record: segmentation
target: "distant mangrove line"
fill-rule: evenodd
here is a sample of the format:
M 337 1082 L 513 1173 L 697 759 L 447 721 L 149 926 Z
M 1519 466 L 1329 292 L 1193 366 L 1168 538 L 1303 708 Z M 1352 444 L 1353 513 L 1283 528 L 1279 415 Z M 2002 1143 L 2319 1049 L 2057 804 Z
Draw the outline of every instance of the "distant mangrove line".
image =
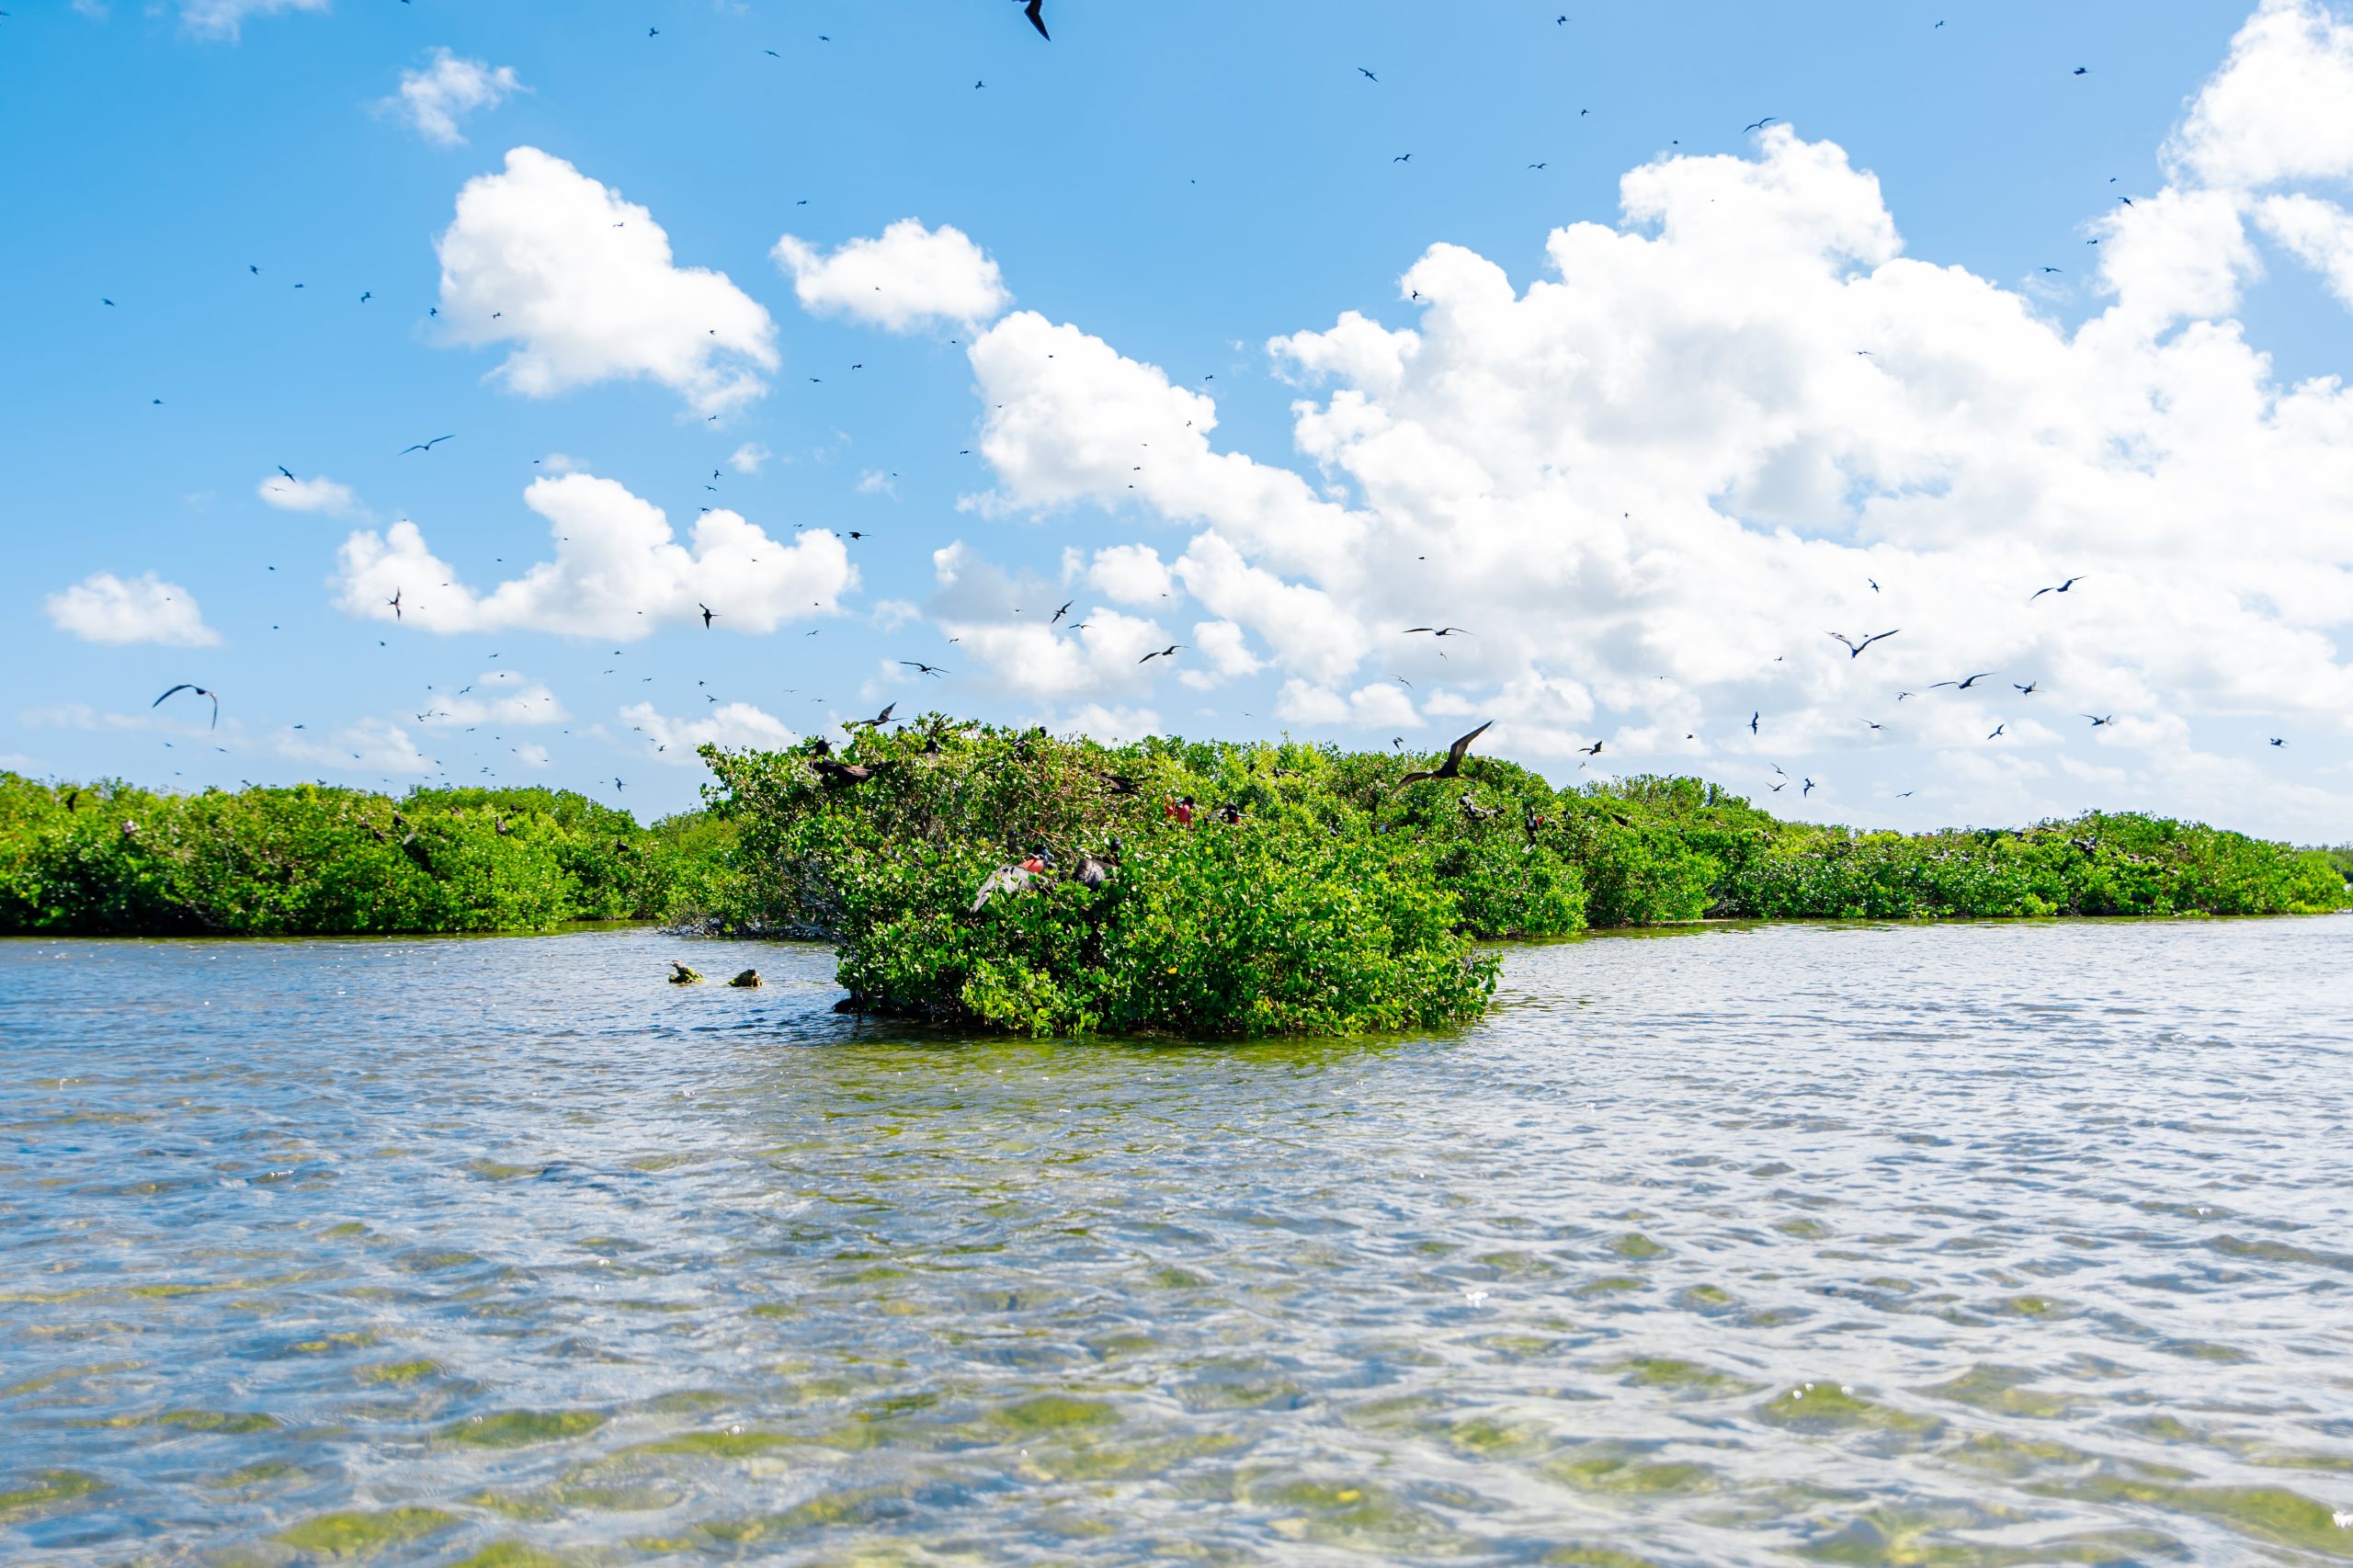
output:
M 419 790 L 401 798 L 314 786 L 174 796 L 114 784 L 62 786 L 0 773 L 0 933 L 332 934 L 520 930 L 585 920 L 659 919 L 693 931 L 820 939 L 835 945 L 847 1009 L 1028 1032 L 1330 1033 L 1461 1023 L 1480 1016 L 1495 984 L 1491 940 L 1713 918 L 1918 920 L 1965 917 L 2304 914 L 2348 907 L 2346 858 L 2138 813 L 2097 813 L 2027 827 L 1904 835 L 1784 822 L 1706 780 L 1645 776 L 1559 790 L 1525 767 L 1468 753 L 1458 762 L 1296 744 L 1195 744 L 1160 737 L 1116 747 L 932 716 L 895 731 L 863 728 L 841 749 L 702 753 L 714 776 L 704 808 L 647 826 L 575 793 L 540 790 Z

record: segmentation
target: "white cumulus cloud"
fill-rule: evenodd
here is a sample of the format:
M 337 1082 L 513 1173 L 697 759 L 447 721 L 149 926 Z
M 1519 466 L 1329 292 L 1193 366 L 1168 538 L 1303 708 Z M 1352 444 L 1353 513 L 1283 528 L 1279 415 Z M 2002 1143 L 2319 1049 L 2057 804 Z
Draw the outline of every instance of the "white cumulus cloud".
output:
M 392 774 L 415 775 L 430 772 L 438 765 L 424 755 L 403 727 L 388 720 L 369 718 L 337 729 L 322 737 L 286 730 L 276 737 L 275 749 L 282 756 L 332 769 Z
M 677 540 L 663 510 L 610 480 L 574 473 L 533 481 L 524 503 L 549 521 L 553 557 L 482 593 L 432 551 L 415 523 L 404 520 L 382 531 L 361 529 L 350 534 L 339 553 L 338 602 L 348 613 L 436 632 L 468 632 L 512 628 L 625 640 L 643 637 L 663 627 L 699 626 L 702 606 L 714 611 L 716 629 L 762 634 L 797 618 L 831 612 L 858 578 L 840 537 L 812 529 L 783 544 L 733 510 L 716 509 L 699 516 L 687 542 Z
M 183 23 L 191 33 L 235 41 L 240 35 L 242 24 L 248 17 L 265 17 L 288 12 L 324 12 L 329 9 L 329 0 L 182 0 L 180 10 Z
M 1146 654 L 1177 641 L 1154 621 L 1102 608 L 1056 622 L 1051 618 L 1065 597 L 1052 584 L 1031 574 L 1009 574 L 959 541 L 933 552 L 937 589 L 924 614 L 945 634 L 961 640 L 960 652 L 985 666 L 999 685 L 1029 697 L 1060 699 L 1149 689 L 1150 675 L 1142 662 Z
M 2342 290 L 2353 238 L 2338 204 L 2287 185 L 2353 177 L 2353 30 L 2313 0 L 2266 0 L 2168 147 L 2169 186 L 2094 222 L 2109 304 L 2071 325 L 2024 291 L 1907 253 L 1878 180 L 1839 147 L 1775 125 L 1745 155 L 1663 155 L 1622 178 L 1622 221 L 1556 228 L 1532 280 L 1457 244 L 1432 244 L 1400 278 L 1396 325 L 1366 308 L 1268 344 L 1277 369 L 1299 384 L 1292 437 L 1314 478 L 1215 444 L 1216 403 L 1075 326 L 1015 311 L 971 344 L 993 487 L 964 503 L 982 517 L 1086 510 L 1111 537 L 1075 561 L 1107 598 L 1170 548 L 1133 531 L 1182 529 L 1170 576 L 1284 677 L 1278 710 L 1299 722 L 1362 728 L 1407 722 L 1410 678 L 1433 715 L 1497 717 L 1488 746 L 1564 762 L 1601 740 L 1599 767 L 1710 756 L 1720 776 L 1833 758 L 1857 798 L 1890 799 L 1912 779 L 1945 811 L 2007 820 L 2087 803 L 2057 754 L 2091 754 L 2127 782 L 2097 798 L 2337 834 L 2302 785 L 2229 794 L 2248 777 L 2222 751 L 2289 732 L 2341 748 L 2353 722 L 2353 393 L 2337 377 L 2282 382 L 2232 312 L 2262 276 L 2250 223 Z M 1134 673 L 1029 621 L 1030 589 L 958 550 L 933 618 L 985 631 L 982 656 L 1017 690 L 1138 699 L 1160 677 L 1217 665 L 1205 650 Z M 1824 634 L 1891 631 L 1859 660 Z M 1964 694 L 1935 687 L 1981 670 L 1996 674 Z M 2082 713 L 2147 720 L 2093 731 Z M 1123 632 L 1142 649 L 1163 640 L 1141 622 Z M 1406 627 L 1463 626 L 1442 641 Z M 2068 595 L 2033 595 L 2081 574 Z
M 889 224 L 879 237 L 853 239 L 824 256 L 806 242 L 789 234 L 779 239 L 772 253 L 777 264 L 792 277 L 801 307 L 814 313 L 843 316 L 902 333 L 934 324 L 978 324 L 997 316 L 1010 301 L 996 263 L 963 233 L 948 224 L 932 231 L 912 217 Z
M 54 626 L 87 642 L 119 644 L 147 643 L 190 647 L 216 645 L 220 638 L 204 624 L 197 600 L 185 589 L 150 571 L 129 582 L 103 570 L 46 597 L 43 607 Z
M 357 509 L 357 497 L 350 487 L 321 475 L 291 481 L 280 472 L 274 472 L 258 482 L 256 493 L 262 501 L 276 508 L 304 513 L 321 513 L 338 517 Z
M 619 717 L 648 738 L 658 761 L 682 767 L 697 764 L 696 749 L 706 743 L 730 749 L 779 749 L 797 744 L 801 737 L 785 723 L 750 702 L 733 701 L 714 706 L 708 713 L 681 718 L 664 715 L 650 702 L 636 703 L 621 710 Z
M 496 374 L 514 391 L 538 398 L 615 378 L 648 378 L 675 391 L 699 415 L 720 414 L 740 406 L 766 391 L 760 373 L 779 364 L 769 313 L 719 271 L 675 266 L 667 235 L 649 212 L 556 157 L 527 145 L 508 152 L 503 171 L 472 179 L 459 194 L 454 222 L 438 239 L 441 313 L 451 341 L 470 347 L 514 345 Z
M 456 146 L 464 142 L 459 121 L 478 110 L 491 108 L 522 86 L 512 67 L 492 67 L 483 61 L 458 56 L 447 48 L 435 48 L 426 66 L 402 71 L 397 94 L 384 101 L 384 108 L 402 116 L 427 141 L 442 146 Z
M 757 474 L 763 466 L 773 455 L 769 449 L 757 441 L 746 441 L 736 448 L 730 455 L 728 462 L 737 472 L 749 475 Z
M 458 691 L 428 693 L 418 722 L 438 726 L 465 726 L 493 723 L 518 726 L 544 725 L 562 722 L 569 715 L 553 691 L 547 686 L 512 669 L 483 672 Z

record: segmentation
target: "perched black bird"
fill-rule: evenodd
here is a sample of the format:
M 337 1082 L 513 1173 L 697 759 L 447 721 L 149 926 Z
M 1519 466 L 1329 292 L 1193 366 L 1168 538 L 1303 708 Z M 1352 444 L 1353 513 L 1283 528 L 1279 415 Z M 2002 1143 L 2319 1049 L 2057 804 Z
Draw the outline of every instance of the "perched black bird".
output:
M 1069 878 L 1092 890 L 1098 890 L 1110 881 L 1118 869 L 1123 846 L 1115 835 L 1103 854 L 1097 855 L 1083 855 Z
M 824 759 L 816 759 L 811 765 L 828 788 L 849 788 L 867 782 L 890 765 L 886 762 L 870 766 L 841 763 Z
M 1447 758 L 1435 769 L 1410 772 L 1399 780 L 1399 788 L 1424 780 L 1457 778 L 1471 744 L 1492 725 L 1493 721 L 1489 721 L 1454 741 L 1449 747 Z
M 212 705 L 211 720 L 209 728 L 217 728 L 219 703 L 217 694 L 207 688 L 189 683 L 180 683 L 168 689 L 155 699 L 151 708 L 159 707 L 160 703 L 181 689 L 189 690 L 210 700 Z

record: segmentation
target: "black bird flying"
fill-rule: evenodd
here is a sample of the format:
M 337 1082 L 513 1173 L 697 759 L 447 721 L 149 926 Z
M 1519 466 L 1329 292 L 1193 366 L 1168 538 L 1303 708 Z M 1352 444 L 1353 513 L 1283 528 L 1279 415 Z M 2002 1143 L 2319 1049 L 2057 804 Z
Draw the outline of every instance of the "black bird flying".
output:
M 1462 763 L 1472 744 L 1492 725 L 1493 721 L 1489 721 L 1450 744 L 1446 760 L 1436 769 L 1411 771 L 1399 781 L 1399 788 L 1424 780 L 1451 778 L 1458 776 Z
M 182 683 L 174 686 L 160 696 L 151 704 L 151 708 L 157 707 L 169 697 L 181 690 L 188 690 L 210 699 L 212 705 L 211 720 L 209 728 L 217 728 L 219 700 L 216 693 L 191 683 Z

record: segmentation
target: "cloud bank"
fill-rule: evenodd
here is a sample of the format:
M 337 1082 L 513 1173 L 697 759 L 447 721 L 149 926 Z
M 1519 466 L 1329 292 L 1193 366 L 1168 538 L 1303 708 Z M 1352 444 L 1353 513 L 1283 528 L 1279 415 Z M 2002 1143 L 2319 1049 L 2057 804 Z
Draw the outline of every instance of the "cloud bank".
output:
M 731 509 L 702 513 L 684 544 L 676 539 L 663 510 L 610 480 L 575 472 L 536 480 L 524 493 L 524 503 L 549 522 L 553 558 L 483 593 L 464 583 L 459 571 L 435 554 L 415 522 L 401 520 L 386 530 L 357 529 L 344 542 L 335 582 L 339 607 L 356 616 L 438 634 L 517 629 L 629 641 L 667 627 L 700 627 L 703 606 L 714 611 L 713 627 L 732 632 L 765 633 L 798 618 L 831 613 L 858 579 L 840 537 L 814 529 L 783 544 Z

